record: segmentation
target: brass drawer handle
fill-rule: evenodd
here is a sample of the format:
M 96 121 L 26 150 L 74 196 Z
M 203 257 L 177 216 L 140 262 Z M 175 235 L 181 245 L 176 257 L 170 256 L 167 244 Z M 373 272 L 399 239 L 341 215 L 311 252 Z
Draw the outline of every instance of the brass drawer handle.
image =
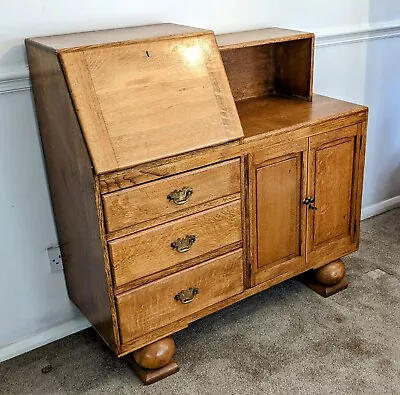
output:
M 195 296 L 199 293 L 199 289 L 197 288 L 190 288 L 186 290 L 182 290 L 176 295 L 175 296 L 175 300 L 179 301 L 183 304 L 187 304 L 192 302 L 193 301 Z
M 182 253 L 188 252 L 191 248 L 196 240 L 196 236 L 194 235 L 188 235 L 184 238 L 179 238 L 171 243 L 172 248 L 177 250 L 177 252 Z
M 183 187 L 183 188 L 179 190 L 175 190 L 169 194 L 167 195 L 167 199 L 177 205 L 182 205 L 186 203 L 189 199 L 193 193 L 193 188 L 187 187 Z

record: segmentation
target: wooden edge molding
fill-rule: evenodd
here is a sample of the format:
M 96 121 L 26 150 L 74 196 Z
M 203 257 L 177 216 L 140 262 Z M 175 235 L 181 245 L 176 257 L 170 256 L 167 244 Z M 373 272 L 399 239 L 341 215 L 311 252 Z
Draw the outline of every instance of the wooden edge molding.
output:
M 154 41 L 156 39 L 154 37 L 150 38 L 118 41 L 113 42 L 81 46 L 68 48 L 59 49 L 57 53 L 69 53 L 81 51 L 87 51 L 101 47 L 102 48 L 107 48 L 121 46 L 122 44 L 127 45 L 135 44 L 139 42 L 142 43 Z M 212 34 L 215 33 L 211 30 L 203 30 L 203 31 L 183 33 L 179 34 L 167 35 L 156 37 L 157 41 L 195 37 Z
M 219 44 L 220 51 L 232 50 L 240 48 L 279 43 L 304 39 L 314 39 L 314 33 L 303 32 L 293 31 L 293 35 L 282 37 L 260 39 L 254 40 L 244 41 L 240 41 L 228 44 Z M 248 31 L 243 31 L 245 32 L 231 33 L 218 35 L 216 36 L 217 42 L 225 36 L 234 35 L 238 35 L 248 33 Z M 260 31 L 267 29 L 258 29 Z M 286 28 L 281 30 L 287 30 Z

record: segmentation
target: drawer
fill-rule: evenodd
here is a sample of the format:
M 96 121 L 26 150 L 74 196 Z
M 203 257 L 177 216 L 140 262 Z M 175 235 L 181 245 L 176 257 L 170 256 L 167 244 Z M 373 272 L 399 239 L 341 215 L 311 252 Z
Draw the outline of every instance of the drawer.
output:
M 103 196 L 103 202 L 106 226 L 109 233 L 110 232 L 169 214 L 177 212 L 193 206 L 236 193 L 240 192 L 240 159 L 235 159 L 214 165 L 149 183 L 144 185 L 110 193 Z
M 109 242 L 109 248 L 114 277 L 115 286 L 118 287 L 136 279 L 156 273 L 174 266 L 185 261 L 195 258 L 228 245 L 241 241 L 241 208 L 240 199 L 231 203 L 196 214 L 125 237 Z M 174 248 L 170 245 L 181 238 L 182 243 Z
M 235 295 L 243 292 L 243 280 L 242 249 L 230 253 L 148 284 L 116 297 L 120 333 L 122 344 L 138 337 L 176 321 Z M 199 290 L 197 294 L 190 292 L 185 293 L 180 291 L 187 291 L 191 288 Z

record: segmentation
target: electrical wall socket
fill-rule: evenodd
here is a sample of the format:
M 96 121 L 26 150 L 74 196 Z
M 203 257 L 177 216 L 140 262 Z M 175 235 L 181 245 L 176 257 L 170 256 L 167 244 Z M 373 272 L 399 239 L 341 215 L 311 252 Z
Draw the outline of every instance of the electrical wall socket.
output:
M 48 256 L 51 270 L 52 273 L 54 273 L 63 271 L 63 264 L 60 249 L 57 245 L 57 247 L 51 247 L 47 249 Z

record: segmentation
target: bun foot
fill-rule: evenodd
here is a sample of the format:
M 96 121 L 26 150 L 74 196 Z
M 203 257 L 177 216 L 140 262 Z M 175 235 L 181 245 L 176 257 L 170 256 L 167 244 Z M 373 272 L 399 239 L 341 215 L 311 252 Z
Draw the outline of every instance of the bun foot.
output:
M 339 284 L 345 276 L 345 272 L 346 272 L 344 263 L 340 259 L 313 271 L 315 275 L 315 280 L 319 282 L 320 284 L 328 286 L 333 286 Z
M 345 275 L 345 265 L 341 260 L 337 260 L 319 268 L 305 273 L 299 277 L 299 280 L 311 289 L 324 297 L 329 297 L 347 288 L 348 286 L 348 282 Z
M 171 335 L 170 336 L 146 346 L 128 355 L 125 358 L 130 367 L 131 367 L 143 382 L 146 385 L 151 384 L 179 371 L 179 367 L 176 362 L 172 360 L 175 350 L 175 343 Z

